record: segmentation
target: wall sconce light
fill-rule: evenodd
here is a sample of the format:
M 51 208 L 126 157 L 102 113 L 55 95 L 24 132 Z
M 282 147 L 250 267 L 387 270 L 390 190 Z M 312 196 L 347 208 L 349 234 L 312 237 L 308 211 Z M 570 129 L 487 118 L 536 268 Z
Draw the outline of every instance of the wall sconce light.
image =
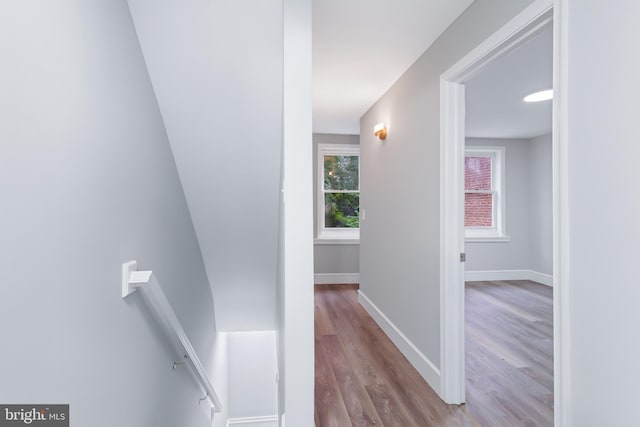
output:
M 378 123 L 374 128 L 374 135 L 380 140 L 385 140 L 387 136 L 387 130 L 384 124 L 385 123 Z

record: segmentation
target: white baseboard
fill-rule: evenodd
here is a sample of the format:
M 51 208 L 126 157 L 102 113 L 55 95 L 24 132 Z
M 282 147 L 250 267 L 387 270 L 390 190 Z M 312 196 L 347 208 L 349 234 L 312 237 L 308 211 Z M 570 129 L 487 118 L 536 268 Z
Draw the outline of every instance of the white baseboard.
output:
M 394 325 L 388 317 L 360 290 L 358 293 L 358 298 L 359 302 L 409 361 L 439 396 L 440 394 L 441 381 L 439 368 L 434 365 L 401 331 L 398 327 Z
M 272 416 L 258 417 L 254 417 L 238 418 L 228 419 L 227 423 L 227 427 L 234 426 L 260 427 L 278 427 L 278 418 L 277 414 Z
M 529 280 L 545 285 L 551 287 L 553 286 L 553 276 L 533 271 L 530 271 L 530 276 Z
M 485 271 L 465 271 L 465 281 L 478 281 L 511 280 L 529 280 L 548 286 L 553 286 L 553 276 L 529 270 L 487 270 Z
M 338 273 L 336 274 L 331 273 L 327 274 L 314 274 L 314 284 L 358 284 L 360 280 L 360 273 Z

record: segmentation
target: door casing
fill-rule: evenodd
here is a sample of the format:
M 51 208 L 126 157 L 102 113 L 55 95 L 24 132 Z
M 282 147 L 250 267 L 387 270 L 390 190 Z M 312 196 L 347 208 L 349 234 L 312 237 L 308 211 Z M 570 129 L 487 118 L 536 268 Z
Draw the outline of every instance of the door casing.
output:
M 568 231 L 567 138 L 565 125 L 566 121 L 567 31 L 567 16 L 563 14 L 564 0 L 536 0 L 499 30 L 471 51 L 441 76 L 440 90 L 441 144 L 440 148 L 441 186 L 440 200 L 441 204 L 440 267 L 441 346 L 440 387 L 441 397 L 449 404 L 465 403 L 464 287 L 464 269 L 459 256 L 464 252 L 464 190 L 465 104 L 464 84 L 492 60 L 516 48 L 534 36 L 546 25 L 554 25 L 554 61 L 553 137 L 552 141 L 553 163 L 553 280 L 554 328 L 554 414 L 556 427 L 568 425 L 567 392 L 569 355 L 568 308 L 567 303 L 569 262 Z

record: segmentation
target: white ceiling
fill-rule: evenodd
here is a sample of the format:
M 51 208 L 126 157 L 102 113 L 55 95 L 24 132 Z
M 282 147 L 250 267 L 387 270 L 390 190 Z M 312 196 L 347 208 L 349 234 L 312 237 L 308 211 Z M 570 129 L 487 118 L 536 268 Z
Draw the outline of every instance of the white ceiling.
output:
M 552 26 L 548 25 L 542 32 L 517 49 L 502 56 L 493 61 L 466 83 L 466 135 L 470 137 L 499 138 L 531 138 L 552 132 L 552 102 L 524 103 L 523 97 L 535 91 L 552 88 L 553 40 Z
M 313 0 L 313 132 L 318 133 L 359 134 L 359 119 L 391 86 L 402 74 L 469 5 L 473 0 L 348 0 Z M 552 27 L 548 26 L 545 30 L 515 50 L 504 55 L 489 64 L 466 84 L 466 117 L 467 137 L 529 138 L 551 132 L 552 126 L 551 102 L 526 104 L 521 99 L 533 91 L 552 87 Z
M 471 0 L 313 0 L 313 132 L 321 133 L 359 134 L 359 119 L 391 86 L 404 72 L 472 2 Z

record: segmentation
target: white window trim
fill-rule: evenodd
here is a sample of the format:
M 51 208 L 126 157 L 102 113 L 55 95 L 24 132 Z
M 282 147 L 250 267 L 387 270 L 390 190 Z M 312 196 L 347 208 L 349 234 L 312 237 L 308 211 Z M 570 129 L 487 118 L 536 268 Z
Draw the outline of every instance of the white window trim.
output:
M 465 227 L 465 242 L 510 242 L 510 237 L 505 234 L 505 208 L 506 204 L 505 181 L 505 147 L 495 146 L 488 147 L 472 146 L 468 146 L 465 150 L 465 157 L 491 157 L 492 161 L 492 190 L 494 207 L 493 210 L 493 227 Z
M 359 243 L 360 233 L 360 228 L 325 228 L 324 201 L 324 155 L 356 155 L 360 158 L 360 147 L 356 144 L 318 144 L 317 161 L 317 207 L 316 211 L 317 219 L 317 235 L 316 242 L 325 241 L 332 241 L 334 244 L 339 241 L 355 244 Z M 359 163 L 359 176 L 360 174 L 360 161 Z M 360 185 L 360 175 L 358 182 Z

